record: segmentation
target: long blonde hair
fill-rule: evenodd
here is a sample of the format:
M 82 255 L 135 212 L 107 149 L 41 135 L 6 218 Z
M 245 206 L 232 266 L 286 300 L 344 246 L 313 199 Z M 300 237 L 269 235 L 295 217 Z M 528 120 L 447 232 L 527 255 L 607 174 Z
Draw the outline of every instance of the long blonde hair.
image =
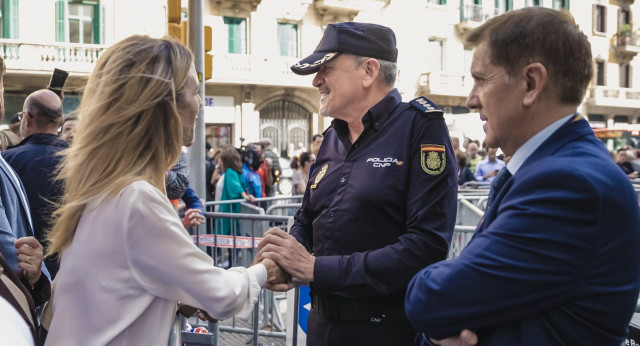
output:
M 122 40 L 106 50 L 98 60 L 96 66 L 87 83 L 79 108 L 80 118 L 77 125 L 74 145 L 64 152 L 57 178 L 64 184 L 64 194 L 60 205 L 53 215 L 55 223 L 48 237 L 48 254 L 61 253 L 69 247 L 74 237 L 79 220 L 88 201 L 102 194 L 111 197 L 133 182 L 139 180 L 147 181 L 161 191 L 165 192 L 165 171 L 178 159 L 183 142 L 182 121 L 177 111 L 193 61 L 193 55 L 186 47 L 175 41 L 136 35 Z

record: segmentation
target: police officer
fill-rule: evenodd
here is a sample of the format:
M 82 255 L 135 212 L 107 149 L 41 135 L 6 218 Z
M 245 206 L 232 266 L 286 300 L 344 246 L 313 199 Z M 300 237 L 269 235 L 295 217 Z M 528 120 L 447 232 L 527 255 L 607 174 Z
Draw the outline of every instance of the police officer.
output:
M 298 281 L 310 282 L 312 298 L 307 337 L 307 345 L 411 345 L 417 333 L 406 318 L 403 305 L 406 287 L 412 276 L 427 265 L 445 259 L 452 235 L 456 216 L 457 173 L 456 161 L 442 111 L 424 96 L 405 104 L 395 87 L 397 50 L 395 36 L 391 29 L 379 25 L 349 22 L 328 25 L 321 41 L 313 54 L 291 67 L 292 71 L 302 75 L 317 73 L 312 83 L 320 92 L 320 115 L 335 118 L 327 129 L 308 183 L 301 208 L 295 216 L 295 222 L 289 234 L 277 229 L 269 229 L 260 245 L 259 256 L 273 259 Z

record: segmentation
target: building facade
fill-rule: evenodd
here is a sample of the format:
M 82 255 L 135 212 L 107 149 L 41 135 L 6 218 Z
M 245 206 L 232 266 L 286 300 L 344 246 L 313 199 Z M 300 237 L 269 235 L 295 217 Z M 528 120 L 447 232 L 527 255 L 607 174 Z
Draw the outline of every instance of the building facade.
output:
M 463 43 L 468 33 L 488 19 L 503 12 L 528 6 L 542 6 L 570 11 L 591 41 L 594 59 L 594 78 L 580 110 L 588 116 L 594 127 L 610 127 L 621 123 L 640 124 L 640 79 L 634 73 L 640 48 L 634 17 L 640 10 L 634 0 L 421 0 L 411 1 L 389 0 L 204 0 L 204 24 L 212 27 L 213 78 L 206 81 L 204 107 L 207 141 L 216 146 L 253 141 L 266 137 L 270 138 L 279 152 L 284 155 L 302 147 L 308 148 L 311 136 L 324 130 L 331 121 L 318 116 L 318 92 L 311 86 L 313 76 L 297 76 L 288 68 L 315 48 L 327 24 L 350 20 L 377 23 L 391 27 L 396 33 L 399 51 L 397 87 L 406 101 L 421 95 L 427 96 L 442 107 L 452 133 L 482 140 L 484 135 L 479 117 L 464 106 L 473 82 L 468 72 L 474 51 Z M 115 42 L 131 34 L 144 34 L 159 38 L 167 33 L 167 2 L 160 0 L 103 0 L 99 1 L 51 0 L 0 0 L 0 51 L 8 69 L 5 76 L 6 124 L 13 113 L 21 110 L 23 100 L 30 92 L 46 86 L 55 67 L 69 71 L 70 77 L 65 88 L 65 112 L 76 109 L 82 86 L 102 51 Z M 182 0 L 183 19 L 187 20 L 187 0 Z

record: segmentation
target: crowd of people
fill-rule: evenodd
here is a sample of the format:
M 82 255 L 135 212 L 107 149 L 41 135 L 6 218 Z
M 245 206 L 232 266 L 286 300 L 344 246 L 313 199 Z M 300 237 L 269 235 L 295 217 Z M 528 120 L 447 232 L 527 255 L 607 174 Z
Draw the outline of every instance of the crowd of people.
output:
M 293 194 L 304 196 L 290 231 L 267 229 L 250 266 L 220 268 L 194 244 L 186 228 L 205 223 L 203 201 L 255 201 L 273 195 L 283 168 L 269 138 L 241 146 L 205 147 L 207 193 L 202 200 L 189 185 L 186 149 L 193 144 L 196 120 L 202 106 L 192 52 L 176 41 L 134 35 L 109 47 L 99 59 L 84 89 L 77 117 L 64 117 L 60 96 L 47 88 L 30 93 L 8 130 L 0 131 L 0 202 L 0 339 L 14 345 L 166 345 L 177 306 L 192 307 L 202 319 L 220 319 L 250 314 L 263 287 L 284 292 L 303 282 L 312 288 L 307 345 L 534 345 L 586 343 L 615 346 L 624 342 L 640 289 L 640 208 L 629 179 L 640 178 L 635 149 L 621 147 L 612 157 L 577 110 L 592 75 L 590 43 L 567 13 L 544 8 L 525 8 L 494 17 L 470 33 L 467 44 L 476 48 L 470 70 L 475 82 L 466 106 L 478 110 L 485 123 L 486 143 L 450 136 L 441 109 L 424 96 L 404 103 L 395 85 L 398 53 L 394 31 L 381 25 L 349 22 L 328 25 L 314 52 L 290 68 L 298 75 L 315 74 L 312 84 L 320 93 L 320 115 L 333 118 L 330 127 L 291 157 Z M 472 239 L 457 259 L 445 260 L 456 222 L 458 188 L 470 181 L 491 184 L 486 211 Z M 233 234 L 232 220 L 221 218 L 214 224 L 218 235 Z M 217 212 L 239 212 L 240 203 L 222 203 Z M 0 58 L 0 88 L 6 67 Z M 5 108 L 0 98 L 0 119 Z
M 481 150 L 480 148 L 479 141 L 466 138 L 464 138 L 463 145 L 461 150 L 456 150 L 456 155 L 458 166 L 458 185 L 461 187 L 477 187 L 482 184 L 464 184 L 470 182 L 485 182 L 489 183 L 493 181 L 501 169 L 507 165 L 511 157 L 503 154 L 497 155 L 498 148 L 487 146 L 485 142 Z M 611 158 L 623 171 L 632 180 L 640 178 L 640 160 L 638 157 L 640 150 L 629 146 L 625 146 L 614 151 L 610 151 Z M 454 148 L 459 141 L 458 137 L 452 137 Z

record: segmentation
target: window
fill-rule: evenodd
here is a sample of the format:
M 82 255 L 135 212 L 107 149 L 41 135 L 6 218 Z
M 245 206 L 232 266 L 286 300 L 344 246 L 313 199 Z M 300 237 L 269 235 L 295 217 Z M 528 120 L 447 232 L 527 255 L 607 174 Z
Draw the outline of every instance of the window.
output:
M 431 39 L 431 37 L 428 41 L 427 46 L 428 57 L 427 58 L 428 70 L 433 71 L 441 71 L 444 69 L 443 52 L 443 41 L 439 39 Z
M 513 0 L 496 0 L 495 2 L 495 6 L 499 11 L 499 13 L 503 13 L 508 11 L 513 10 Z
M 540 2 L 542 1 L 538 0 L 526 0 L 525 6 L 528 7 L 536 6 L 540 6 L 541 5 Z
M 621 11 L 620 9 L 620 24 L 622 25 L 631 23 L 630 18 L 630 12 L 631 11 L 622 9 Z
M 629 123 L 629 117 L 625 115 L 615 115 L 613 119 L 614 124 L 619 123 Z
M 224 17 L 224 23 L 226 27 L 227 31 L 228 43 L 228 53 L 237 54 L 247 54 L 247 32 L 246 19 L 244 18 Z
M 99 44 L 103 42 L 102 34 L 104 30 L 102 30 L 103 24 L 101 21 L 101 9 L 98 2 L 92 1 L 74 1 L 58 0 L 56 3 L 56 40 L 59 42 L 66 42 L 88 44 Z
M 594 128 L 606 128 L 607 126 L 607 122 L 606 118 L 604 114 L 588 114 L 588 121 L 591 127 Z
M 593 28 L 594 32 L 601 33 L 605 33 L 606 31 L 606 7 L 602 5 L 594 5 L 593 8 Z
M 298 56 L 298 28 L 297 24 L 287 23 L 278 23 L 278 49 L 281 56 Z
M 569 0 L 553 0 L 553 9 L 559 10 L 560 9 L 565 9 L 569 10 Z
M 631 75 L 632 68 L 629 63 L 625 63 L 627 64 L 621 64 L 620 67 L 620 87 L 623 88 L 630 88 L 633 86 L 631 85 L 632 73 Z
M 426 2 L 433 4 L 446 5 L 446 0 L 429 0 Z
M 18 0 L 0 0 L 0 18 L 1 22 L 0 29 L 0 37 L 5 38 L 18 39 Z
M 596 85 L 600 86 L 604 86 L 605 84 L 605 65 L 604 61 L 596 61 Z

